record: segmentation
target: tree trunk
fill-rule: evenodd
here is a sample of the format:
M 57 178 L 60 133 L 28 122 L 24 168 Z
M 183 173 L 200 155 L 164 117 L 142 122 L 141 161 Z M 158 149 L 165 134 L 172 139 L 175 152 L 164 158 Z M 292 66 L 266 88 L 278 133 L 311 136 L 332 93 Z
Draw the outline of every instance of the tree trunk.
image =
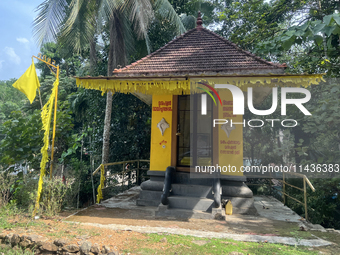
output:
M 102 164 L 104 164 L 108 163 L 109 158 L 109 154 L 110 134 L 110 125 L 111 121 L 112 103 L 112 92 L 108 92 L 107 95 L 106 105 L 105 116 L 104 125 L 103 138 L 102 157 Z
M 125 66 L 126 62 L 124 38 L 119 20 L 118 14 L 114 14 L 110 22 L 110 43 L 108 59 L 108 64 L 107 75 L 111 76 L 114 69 L 118 63 Z M 112 92 L 108 91 L 107 94 L 106 107 L 104 125 L 103 137 L 102 158 L 102 164 L 108 163 L 109 159 L 110 135 L 110 130 L 112 107 Z
M 93 72 L 97 63 L 96 46 L 96 42 L 95 35 L 90 42 L 90 68 L 91 72 Z

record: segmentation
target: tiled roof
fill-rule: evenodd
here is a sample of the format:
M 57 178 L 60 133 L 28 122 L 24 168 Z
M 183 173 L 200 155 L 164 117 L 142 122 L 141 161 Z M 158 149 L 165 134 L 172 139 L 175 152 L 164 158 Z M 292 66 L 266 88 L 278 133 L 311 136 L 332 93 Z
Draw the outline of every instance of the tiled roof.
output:
M 263 69 L 276 70 L 281 73 L 284 69 L 284 65 L 276 64 L 269 62 L 254 55 L 247 51 L 240 49 L 238 46 L 213 32 L 199 26 L 187 32 L 173 40 L 158 50 L 151 54 L 132 64 L 120 69 L 115 69 L 112 75 L 123 76 L 160 75 L 160 76 L 172 74 L 187 74 L 218 73 L 237 73 L 237 70 L 248 70 L 251 72 L 258 70 L 266 71 Z

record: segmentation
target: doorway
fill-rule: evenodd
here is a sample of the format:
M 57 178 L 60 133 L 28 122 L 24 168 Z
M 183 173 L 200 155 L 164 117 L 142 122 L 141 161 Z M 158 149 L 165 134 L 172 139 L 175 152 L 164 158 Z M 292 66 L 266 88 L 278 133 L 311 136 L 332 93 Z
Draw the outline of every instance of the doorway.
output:
M 196 94 L 194 95 L 188 95 L 178 96 L 177 121 L 177 162 L 176 162 L 178 171 L 183 171 L 188 172 L 196 166 L 207 166 L 212 165 L 213 145 L 212 123 L 213 119 L 213 106 L 211 98 L 208 98 L 207 103 L 207 112 L 205 116 L 201 114 L 201 94 Z

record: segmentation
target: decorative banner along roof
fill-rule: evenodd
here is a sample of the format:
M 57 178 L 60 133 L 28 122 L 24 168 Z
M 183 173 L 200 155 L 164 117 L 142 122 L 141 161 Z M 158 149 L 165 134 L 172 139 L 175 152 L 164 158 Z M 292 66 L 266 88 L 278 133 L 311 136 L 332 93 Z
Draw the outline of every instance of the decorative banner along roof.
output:
M 123 78 L 117 79 L 119 77 L 76 77 L 76 83 L 78 87 L 82 87 L 88 89 L 92 89 L 102 91 L 102 95 L 108 91 L 123 93 L 140 93 L 152 95 L 168 94 L 175 95 L 189 94 L 193 92 L 196 93 L 201 93 L 201 90 L 193 91 L 189 88 L 195 88 L 200 85 L 197 83 L 203 80 L 211 84 L 228 84 L 235 85 L 244 90 L 248 87 L 274 87 L 278 86 L 283 87 L 307 87 L 311 85 L 316 85 L 325 80 L 322 78 L 323 74 L 305 75 L 300 75 L 284 74 L 286 75 L 248 76 L 243 76 L 239 75 L 222 77 L 213 76 L 213 77 L 206 76 L 177 79 L 173 78 L 167 80 L 163 78 L 147 78 L 140 77 L 140 79 Z

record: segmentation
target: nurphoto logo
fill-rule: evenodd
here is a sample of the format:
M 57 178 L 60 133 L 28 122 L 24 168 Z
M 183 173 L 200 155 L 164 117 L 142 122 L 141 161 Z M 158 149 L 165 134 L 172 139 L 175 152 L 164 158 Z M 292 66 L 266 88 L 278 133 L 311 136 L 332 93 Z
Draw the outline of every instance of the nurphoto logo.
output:
M 302 105 L 308 102 L 311 98 L 310 91 L 304 88 L 297 88 L 285 87 L 281 89 L 281 115 L 283 116 L 287 115 L 287 105 L 294 105 L 305 115 L 313 115 Z M 233 100 L 232 99 L 233 109 L 233 115 L 244 115 L 245 109 L 244 110 L 245 102 L 244 95 L 242 90 L 238 87 L 234 85 L 226 84 L 216 84 L 214 89 L 212 86 L 203 83 L 199 83 L 204 85 L 210 89 L 216 95 L 220 102 L 221 106 L 223 106 L 221 99 L 217 93 L 216 89 L 227 89 L 231 92 Z M 247 101 L 247 105 L 250 112 L 256 115 L 264 116 L 274 113 L 277 108 L 278 104 L 278 88 L 276 87 L 272 88 L 272 105 L 270 109 L 265 110 L 261 110 L 255 109 L 253 102 L 253 88 L 249 87 L 247 89 L 248 98 Z M 259 119 L 245 120 L 242 122 L 238 123 L 228 119 L 213 119 L 213 128 L 217 125 L 221 125 L 229 123 L 231 127 L 234 124 L 242 124 L 245 128 L 246 124 L 251 127 L 262 127 L 265 122 Z M 207 94 L 211 96 L 216 106 L 216 101 L 211 93 L 205 89 L 197 87 L 207 93 L 201 95 L 201 115 L 207 115 Z M 284 127 L 294 127 L 297 125 L 297 121 L 293 119 L 286 119 L 281 121 L 281 124 Z M 289 92 L 289 94 L 296 93 L 303 94 L 306 96 L 304 98 L 300 98 L 290 99 L 286 97 Z M 272 128 L 275 121 L 280 121 L 279 119 L 268 119 L 265 121 L 271 122 Z M 257 125 L 253 124 L 257 122 Z

